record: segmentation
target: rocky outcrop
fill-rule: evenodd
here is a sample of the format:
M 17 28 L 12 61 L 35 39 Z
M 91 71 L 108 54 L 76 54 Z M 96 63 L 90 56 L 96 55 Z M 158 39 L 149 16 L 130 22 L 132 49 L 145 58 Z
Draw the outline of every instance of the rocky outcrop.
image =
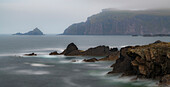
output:
M 169 35 L 170 33 L 170 25 L 169 27 L 170 21 L 170 14 L 166 12 L 169 12 L 169 9 L 168 11 L 164 10 L 155 10 L 137 11 L 119 10 L 104 10 L 100 13 L 87 18 L 89 19 L 85 22 L 77 23 L 70 26 L 65 30 L 63 34 L 66 35 L 144 35 L 148 34 L 151 35 L 156 34 L 160 36 L 167 35 Z M 167 13 L 168 14 L 163 14 L 163 13 Z
M 82 53 L 83 56 L 108 56 L 111 52 L 108 46 L 96 46 L 98 47 L 90 48 L 87 50 L 83 52 Z
M 74 43 L 70 43 L 67 47 L 61 54 L 68 56 L 108 56 L 114 52 L 117 52 L 119 50 L 116 48 L 111 48 L 111 49 L 107 46 L 99 46 L 92 48 L 87 49 L 89 50 L 83 51 L 78 49 L 78 48 Z
M 168 87 L 168 84 L 170 87 L 170 74 L 163 76 L 160 81 L 160 85 L 163 85 L 164 87 Z
M 35 29 L 26 33 L 17 33 L 12 35 L 44 35 L 42 31 L 41 31 L 37 28 L 35 28 Z
M 99 60 L 95 58 L 90 58 L 92 59 L 85 59 L 82 61 L 87 62 L 92 62 L 99 61 Z
M 56 51 L 52 52 L 48 55 L 58 55 L 60 54 Z
M 29 53 L 31 54 L 25 54 L 25 56 L 37 56 L 37 54 L 33 53 Z
M 147 78 L 158 79 L 162 79 L 164 82 L 164 78 L 163 76 L 170 74 L 170 56 L 169 58 L 170 50 L 170 42 L 164 42 L 158 41 L 152 44 L 140 46 L 133 46 L 125 47 L 120 50 L 120 58 L 116 60 L 116 62 L 113 66 L 112 64 L 113 70 L 108 74 L 115 73 L 123 73 L 123 75 L 137 75 L 137 77 Z M 165 77 L 165 82 L 166 82 L 170 81 L 166 79 L 168 77 Z
M 70 43 L 67 47 L 61 54 L 67 55 L 71 55 L 72 52 L 76 53 L 75 52 L 75 51 L 78 52 L 78 48 L 77 47 L 74 43 Z

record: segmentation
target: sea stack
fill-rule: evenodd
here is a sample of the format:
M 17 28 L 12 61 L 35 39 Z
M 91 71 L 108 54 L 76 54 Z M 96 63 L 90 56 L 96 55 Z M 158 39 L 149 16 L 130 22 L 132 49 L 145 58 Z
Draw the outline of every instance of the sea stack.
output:
M 36 28 L 31 31 L 24 33 L 19 33 L 21 32 L 18 33 L 12 35 L 44 35 L 42 31 L 40 29 Z

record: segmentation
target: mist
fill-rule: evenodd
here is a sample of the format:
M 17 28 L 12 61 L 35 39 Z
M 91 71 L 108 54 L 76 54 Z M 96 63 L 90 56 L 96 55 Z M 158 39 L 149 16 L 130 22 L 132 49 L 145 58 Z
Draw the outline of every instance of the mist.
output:
M 63 33 L 64 30 L 69 26 L 74 23 L 83 22 L 81 21 L 86 21 L 87 17 L 91 16 L 91 15 L 99 13 L 102 9 L 109 8 L 122 9 L 129 10 L 127 9 L 137 10 L 158 9 L 170 9 L 170 0 L 1 0 L 0 3 L 0 34 L 12 34 L 18 32 L 26 32 L 33 29 L 37 27 L 47 34 L 58 34 Z

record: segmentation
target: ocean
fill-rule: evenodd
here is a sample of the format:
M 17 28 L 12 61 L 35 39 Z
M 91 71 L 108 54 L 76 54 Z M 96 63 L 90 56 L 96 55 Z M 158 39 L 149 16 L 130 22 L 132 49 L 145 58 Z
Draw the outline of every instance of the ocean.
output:
M 121 48 L 127 46 L 142 45 L 152 43 L 158 40 L 170 42 L 170 37 L 141 37 L 143 36 L 134 37 L 126 35 L 122 36 L 117 35 L 111 36 L 86 36 L 72 35 L 74 36 L 66 35 L 54 35 L 32 36 L 26 36 L 4 35 L 0 35 L 0 87 L 156 87 L 158 82 L 159 81 L 139 79 L 135 81 L 130 80 L 135 77 L 120 77 L 120 74 L 109 75 L 106 73 L 113 69 L 109 67 L 115 62 L 112 61 L 104 62 L 86 63 L 81 61 L 84 59 L 92 58 L 94 57 L 72 56 L 66 56 L 62 55 L 54 56 L 49 56 L 48 54 L 53 51 L 62 52 L 67 46 L 71 42 L 75 43 L 80 50 L 86 50 L 91 47 L 95 47 L 101 45 L 105 45 L 110 47 L 114 47 Z M 32 53 L 33 52 L 39 55 L 30 57 L 24 56 L 24 54 Z M 76 62 L 72 62 L 72 60 L 79 60 Z M 96 57 L 99 58 L 101 57 Z

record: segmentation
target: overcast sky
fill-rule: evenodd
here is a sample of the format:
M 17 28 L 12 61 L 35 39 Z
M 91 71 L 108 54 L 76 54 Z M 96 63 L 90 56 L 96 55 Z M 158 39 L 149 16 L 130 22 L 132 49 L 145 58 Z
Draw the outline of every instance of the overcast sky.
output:
M 170 8 L 170 0 L 0 0 L 0 34 L 10 34 L 18 32 L 26 32 L 33 29 L 37 27 L 47 34 L 56 34 L 63 33 L 64 30 L 69 26 L 74 23 L 83 22 L 81 21 L 86 21 L 86 18 L 94 14 L 101 12 L 101 9 L 107 8 L 128 9 L 145 9 L 166 8 Z

